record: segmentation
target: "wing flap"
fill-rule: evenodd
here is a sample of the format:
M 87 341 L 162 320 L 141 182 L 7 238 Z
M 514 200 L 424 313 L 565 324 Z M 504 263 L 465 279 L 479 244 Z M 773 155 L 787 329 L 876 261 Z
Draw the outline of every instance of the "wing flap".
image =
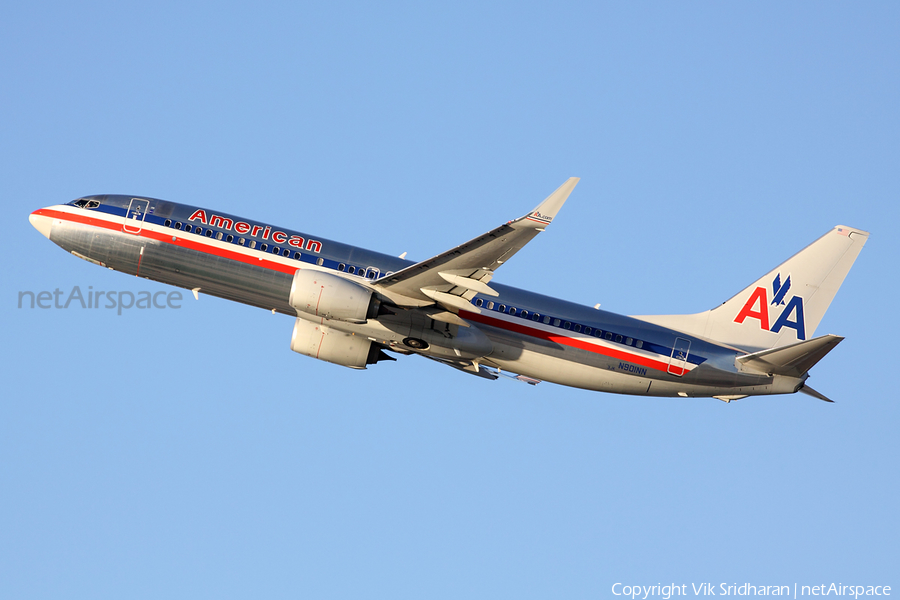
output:
M 499 373 L 482 365 L 475 361 L 455 361 L 422 354 L 421 356 L 466 373 L 490 380 L 496 380 L 500 377 Z

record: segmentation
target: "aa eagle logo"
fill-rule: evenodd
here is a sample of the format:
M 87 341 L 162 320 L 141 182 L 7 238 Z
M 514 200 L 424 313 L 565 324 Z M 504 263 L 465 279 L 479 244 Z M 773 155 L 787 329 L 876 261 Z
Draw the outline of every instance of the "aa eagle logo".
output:
M 798 340 L 805 340 L 805 323 L 803 307 L 803 300 L 800 296 L 794 295 L 789 300 L 785 300 L 791 288 L 791 278 L 789 274 L 782 284 L 781 273 L 778 273 L 772 283 L 772 301 L 768 301 L 768 290 L 762 286 L 755 288 L 733 322 L 743 325 L 746 319 L 754 319 L 758 321 L 761 329 L 779 333 L 784 326 L 794 329 Z M 779 307 L 784 306 L 771 328 L 770 326 L 770 306 Z

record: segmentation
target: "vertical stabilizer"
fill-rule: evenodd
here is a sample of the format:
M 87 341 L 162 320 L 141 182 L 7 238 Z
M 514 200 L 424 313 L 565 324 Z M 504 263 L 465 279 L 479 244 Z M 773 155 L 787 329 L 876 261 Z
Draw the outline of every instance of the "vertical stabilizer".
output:
M 844 226 L 837 226 L 779 266 L 718 307 L 702 313 L 687 315 L 640 316 L 636 318 L 690 334 L 746 349 L 767 349 L 811 339 L 846 276 L 868 238 L 868 232 Z

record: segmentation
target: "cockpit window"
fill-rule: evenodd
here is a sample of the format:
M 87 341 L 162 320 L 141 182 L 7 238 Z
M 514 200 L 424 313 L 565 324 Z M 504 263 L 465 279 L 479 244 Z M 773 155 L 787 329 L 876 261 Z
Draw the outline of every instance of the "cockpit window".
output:
M 100 202 L 95 200 L 80 199 L 73 202 L 73 205 L 80 208 L 91 209 L 96 208 L 100 206 Z

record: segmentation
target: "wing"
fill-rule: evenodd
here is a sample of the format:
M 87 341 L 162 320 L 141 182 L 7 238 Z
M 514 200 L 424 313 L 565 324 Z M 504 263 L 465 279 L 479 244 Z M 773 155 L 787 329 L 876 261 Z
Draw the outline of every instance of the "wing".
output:
M 496 292 L 488 286 L 496 269 L 510 258 L 550 224 L 580 179 L 574 177 L 569 179 L 532 211 L 520 218 L 509 222 L 448 251 L 380 279 L 373 286 L 377 292 L 401 306 L 424 306 L 437 304 L 453 313 L 461 309 L 479 312 L 469 301 L 478 293 L 497 296 Z

